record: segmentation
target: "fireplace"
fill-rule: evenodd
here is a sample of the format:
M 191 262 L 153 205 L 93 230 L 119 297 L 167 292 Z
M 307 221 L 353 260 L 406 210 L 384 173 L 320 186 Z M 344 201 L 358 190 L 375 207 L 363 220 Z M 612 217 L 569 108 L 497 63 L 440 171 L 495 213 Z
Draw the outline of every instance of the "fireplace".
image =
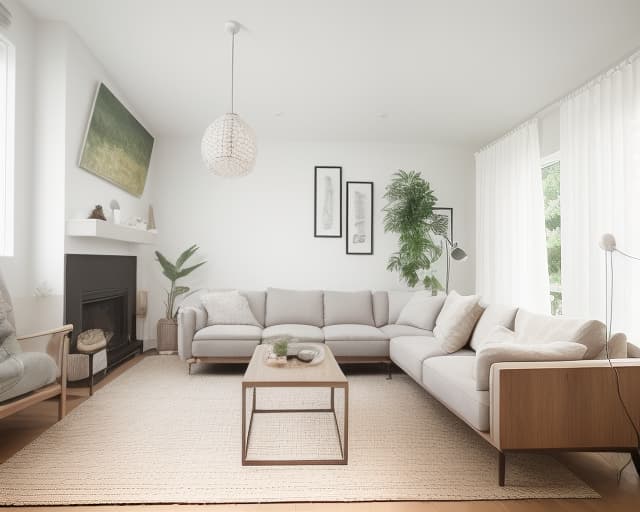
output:
M 79 333 L 92 329 L 102 329 L 107 336 L 107 369 L 112 368 L 141 350 L 141 342 L 136 340 L 135 331 L 136 263 L 136 256 L 118 256 L 67 254 L 65 258 L 65 322 L 74 325 L 73 335 L 70 352 L 74 353 Z

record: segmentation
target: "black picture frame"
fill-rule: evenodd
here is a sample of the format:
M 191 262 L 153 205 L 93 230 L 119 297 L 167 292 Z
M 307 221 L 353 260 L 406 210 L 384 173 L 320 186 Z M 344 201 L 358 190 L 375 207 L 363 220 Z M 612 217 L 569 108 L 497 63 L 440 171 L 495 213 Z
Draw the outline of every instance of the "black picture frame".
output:
M 362 181 L 347 181 L 346 186 L 346 254 L 351 255 L 373 255 L 374 251 L 374 224 L 373 220 L 374 214 L 374 183 Z M 354 250 L 354 246 L 363 242 L 351 238 L 358 236 L 359 238 L 363 236 L 366 238 L 367 233 L 350 233 L 350 225 L 355 224 L 354 220 L 351 216 L 356 214 L 352 211 L 351 199 L 351 188 L 361 187 L 368 190 L 370 206 L 367 210 L 369 216 L 368 223 L 368 240 L 365 240 L 366 246 L 362 246 L 364 250 Z M 363 222 L 366 222 L 366 217 Z
M 342 207 L 342 166 L 314 166 L 314 237 L 319 238 L 342 238 L 342 216 L 343 212 Z M 337 198 L 334 195 L 333 202 L 337 201 L 338 209 L 338 215 L 337 222 L 334 217 L 334 227 L 333 231 L 327 228 L 323 231 L 319 226 L 319 214 L 318 216 L 319 201 L 318 194 L 320 193 L 319 180 L 319 176 L 325 173 L 330 174 L 335 173 L 339 184 Z M 333 210 L 337 206 L 334 203 Z

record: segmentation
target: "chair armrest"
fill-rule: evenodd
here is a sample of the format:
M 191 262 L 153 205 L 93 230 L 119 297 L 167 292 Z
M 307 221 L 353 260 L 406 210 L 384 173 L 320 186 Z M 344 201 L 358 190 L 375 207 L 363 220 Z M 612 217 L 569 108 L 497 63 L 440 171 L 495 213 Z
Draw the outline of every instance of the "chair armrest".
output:
M 17 338 L 23 349 L 28 352 L 44 352 L 51 356 L 55 361 L 58 368 L 58 376 L 66 383 L 67 357 L 69 350 L 69 342 L 73 329 L 73 325 L 69 324 L 61 327 L 23 336 Z
M 572 361 L 495 363 L 491 368 L 490 381 L 490 432 L 492 443 L 501 450 L 546 449 L 624 449 L 638 445 L 635 433 L 617 396 L 615 374 L 611 369 L 607 360 L 581 360 Z M 640 360 L 627 358 L 611 360 L 620 377 L 620 392 L 636 424 L 640 427 L 640 396 L 637 392 L 640 387 Z

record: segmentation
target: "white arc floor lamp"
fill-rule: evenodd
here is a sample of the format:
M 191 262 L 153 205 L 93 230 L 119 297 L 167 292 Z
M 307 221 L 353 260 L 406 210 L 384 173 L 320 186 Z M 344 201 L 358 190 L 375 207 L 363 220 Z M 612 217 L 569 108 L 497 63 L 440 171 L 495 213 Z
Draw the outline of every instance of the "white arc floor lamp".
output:
M 256 156 L 256 141 L 254 133 L 250 126 L 243 121 L 234 111 L 234 76 L 235 36 L 240 28 L 239 22 L 229 21 L 225 23 L 225 29 L 231 36 L 231 108 L 229 112 L 216 119 L 206 130 L 202 139 L 201 148 L 202 159 L 209 170 L 220 176 L 229 177 L 235 177 L 247 175 L 252 170 Z

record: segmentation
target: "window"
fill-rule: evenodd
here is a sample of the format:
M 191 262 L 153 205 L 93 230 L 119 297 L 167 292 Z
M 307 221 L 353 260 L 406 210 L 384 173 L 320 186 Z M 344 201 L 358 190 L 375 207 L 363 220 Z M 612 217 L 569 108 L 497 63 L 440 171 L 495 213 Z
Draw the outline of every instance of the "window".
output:
M 555 315 L 562 314 L 561 262 L 561 237 L 560 226 L 561 222 L 560 209 L 560 167 L 559 152 L 542 159 L 542 177 L 544 200 L 546 235 L 548 265 L 551 295 L 551 312 Z
M 13 45 L 0 35 L 0 256 L 13 256 L 14 221 L 14 152 L 15 106 L 15 51 Z

